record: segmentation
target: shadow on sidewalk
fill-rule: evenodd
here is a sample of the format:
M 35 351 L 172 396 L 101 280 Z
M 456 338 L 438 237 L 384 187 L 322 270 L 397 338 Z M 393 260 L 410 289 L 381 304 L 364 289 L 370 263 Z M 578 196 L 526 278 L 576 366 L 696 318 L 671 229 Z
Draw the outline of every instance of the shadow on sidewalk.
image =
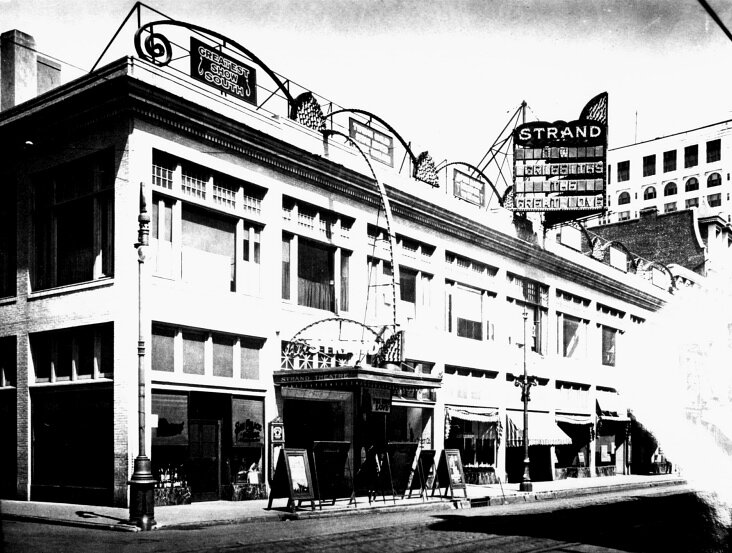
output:
M 719 523 L 712 508 L 696 494 L 687 493 L 663 497 L 634 497 L 624 501 L 600 505 L 560 508 L 551 512 L 463 517 L 458 515 L 436 515 L 441 521 L 430 526 L 431 530 L 479 533 L 504 536 L 525 536 L 605 547 L 636 553 L 664 552 L 725 553 L 732 552 L 732 530 Z
M 115 521 L 121 524 L 130 524 L 129 520 L 108 515 L 97 513 L 90 511 L 81 511 L 81 510 L 74 513 L 79 517 L 85 519 L 106 519 L 110 520 Z

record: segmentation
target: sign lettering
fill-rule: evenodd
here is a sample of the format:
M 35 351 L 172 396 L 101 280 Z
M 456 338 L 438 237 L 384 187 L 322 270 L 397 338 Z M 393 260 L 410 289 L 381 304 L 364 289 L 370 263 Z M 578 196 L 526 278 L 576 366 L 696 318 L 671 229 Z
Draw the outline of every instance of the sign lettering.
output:
M 191 36 L 190 54 L 191 58 L 191 77 L 223 92 L 234 96 L 256 106 L 256 73 L 255 69 L 218 51 L 214 48 Z

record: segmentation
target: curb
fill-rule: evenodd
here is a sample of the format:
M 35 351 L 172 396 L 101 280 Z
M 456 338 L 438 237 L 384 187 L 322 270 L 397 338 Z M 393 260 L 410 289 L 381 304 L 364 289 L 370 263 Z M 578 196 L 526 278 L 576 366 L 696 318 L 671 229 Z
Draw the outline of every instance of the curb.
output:
M 345 517 L 365 513 L 376 514 L 407 510 L 436 511 L 475 508 L 514 504 L 625 491 L 687 485 L 687 480 L 679 478 L 653 482 L 632 483 L 596 486 L 561 490 L 523 493 L 519 492 L 484 497 L 447 499 L 404 505 L 393 504 L 379 505 L 369 505 L 362 508 L 338 508 L 331 510 L 305 510 L 294 512 L 279 510 L 267 510 L 261 514 L 176 523 L 158 523 L 153 530 L 168 529 L 188 529 L 259 522 L 269 522 Z M 0 520 L 19 521 L 102 530 L 137 532 L 142 531 L 136 526 L 122 522 L 116 524 L 54 518 L 44 516 L 6 513 L 1 513 Z

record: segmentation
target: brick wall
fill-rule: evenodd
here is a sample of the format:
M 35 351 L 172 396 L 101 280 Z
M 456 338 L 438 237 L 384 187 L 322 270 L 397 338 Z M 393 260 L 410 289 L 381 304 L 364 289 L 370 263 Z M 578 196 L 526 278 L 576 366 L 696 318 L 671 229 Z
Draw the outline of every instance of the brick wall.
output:
M 606 240 L 616 240 L 624 244 L 631 252 L 648 260 L 668 265 L 674 263 L 700 274 L 704 274 L 705 249 L 695 228 L 696 222 L 692 210 L 685 210 L 660 215 L 654 207 L 640 211 L 640 218 L 602 226 L 590 228 L 590 233 L 595 234 Z

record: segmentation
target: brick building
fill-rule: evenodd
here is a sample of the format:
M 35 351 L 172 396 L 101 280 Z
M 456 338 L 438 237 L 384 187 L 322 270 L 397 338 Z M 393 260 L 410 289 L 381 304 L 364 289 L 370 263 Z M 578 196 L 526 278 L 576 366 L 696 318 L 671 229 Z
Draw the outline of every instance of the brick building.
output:
M 629 271 L 627 252 L 615 252 L 612 262 L 583 253 L 580 231 L 567 227 L 548 237 L 516 227 L 509 211 L 486 205 L 485 184 L 473 203 L 455 197 L 460 186 L 481 187 L 456 171 L 429 185 L 398 166 L 405 152 L 398 138 L 368 116 L 343 115 L 331 123 L 368 153 L 368 164 L 355 148 L 325 137 L 302 119 L 292 119 L 282 95 L 250 103 L 191 78 L 189 72 L 138 57 L 125 57 L 69 83 L 17 99 L 0 112 L 0 139 L 7 161 L 0 170 L 4 201 L 0 207 L 0 424 L 3 497 L 126 505 L 132 461 L 137 452 L 137 317 L 145 328 L 148 444 L 156 476 L 172 488 L 190 489 L 195 501 L 230 497 L 237 485 L 258 486 L 271 472 L 274 451 L 269 423 L 284 420 L 285 446 L 311 448 L 316 441 L 346 442 L 356 472 L 370 449 L 403 442 L 427 449 L 459 448 L 469 477 L 478 481 L 490 471 L 515 482 L 522 472 L 522 403 L 514 382 L 525 364 L 538 381 L 529 404 L 532 479 L 630 472 L 626 407 L 617 393 L 621 373 L 633 367 L 623 341 L 667 301 L 672 280 L 655 279 L 645 270 Z M 138 258 L 135 251 L 141 182 L 151 217 L 151 242 L 142 275 L 143 307 L 138 311 Z M 35 52 L 31 53 L 11 74 L 34 68 Z

